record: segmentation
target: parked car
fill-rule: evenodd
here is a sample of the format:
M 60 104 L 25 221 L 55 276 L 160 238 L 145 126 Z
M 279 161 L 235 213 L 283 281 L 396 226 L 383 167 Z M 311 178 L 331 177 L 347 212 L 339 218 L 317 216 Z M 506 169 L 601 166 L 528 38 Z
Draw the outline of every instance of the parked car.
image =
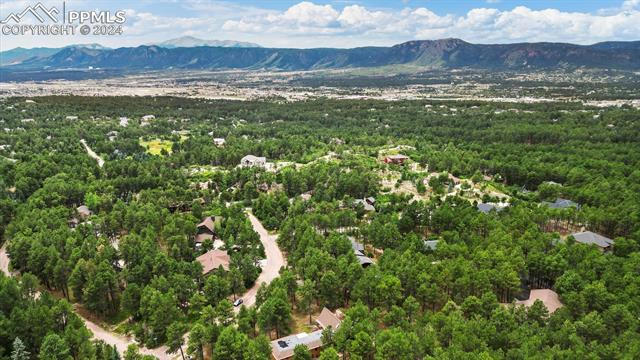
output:
M 239 298 L 235 301 L 234 301 L 233 305 L 235 306 L 233 307 L 237 307 L 239 306 L 243 303 L 243 299 Z

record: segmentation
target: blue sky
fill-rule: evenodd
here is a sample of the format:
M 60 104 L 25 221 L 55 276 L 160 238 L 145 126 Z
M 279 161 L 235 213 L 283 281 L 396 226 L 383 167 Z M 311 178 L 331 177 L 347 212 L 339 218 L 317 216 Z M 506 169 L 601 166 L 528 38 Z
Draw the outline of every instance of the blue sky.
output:
M 24 47 L 45 46 L 57 47 L 77 43 L 99 43 L 112 47 L 142 45 L 187 35 L 205 39 L 226 39 L 252 42 L 271 47 L 324 47 L 387 46 L 410 40 L 455 37 L 478 43 L 497 43 L 545 41 L 571 42 L 584 44 L 610 40 L 640 40 L 640 0 L 386 0 L 334 0 L 326 1 L 252 0 L 227 1 L 209 0 L 139 0 L 135 1 L 113 0 L 107 1 L 67 0 L 67 9 L 113 11 L 126 9 L 127 15 L 123 36 L 59 36 L 1 35 L 0 49 L 5 50 L 18 46 Z M 0 5 L 0 18 L 34 4 L 38 0 L 1 0 Z M 63 0 L 40 0 L 46 6 L 60 6 Z

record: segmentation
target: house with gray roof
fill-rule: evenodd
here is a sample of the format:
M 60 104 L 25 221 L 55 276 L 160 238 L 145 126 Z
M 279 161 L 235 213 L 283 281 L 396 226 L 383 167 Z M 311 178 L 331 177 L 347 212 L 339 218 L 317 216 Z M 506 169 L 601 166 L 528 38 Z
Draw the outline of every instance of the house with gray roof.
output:
M 369 212 L 373 212 L 376 211 L 375 207 L 365 199 L 358 199 L 353 202 L 357 205 L 358 204 L 362 204 L 365 211 Z
M 439 240 L 425 240 L 424 243 L 425 249 L 429 250 L 434 251 L 437 249 L 438 243 L 441 241 Z
M 505 207 L 506 206 L 495 205 L 497 204 L 485 203 L 478 203 L 477 205 L 477 209 L 481 212 L 486 214 L 494 210 L 498 212 L 502 211 Z
M 247 155 L 241 159 L 240 164 L 243 167 L 260 167 L 264 168 L 266 165 L 266 158 L 264 157 L 259 157 L 252 155 Z
M 577 203 L 573 201 L 567 199 L 557 198 L 555 202 L 551 203 L 552 202 L 543 202 L 543 204 L 548 206 L 551 209 L 565 209 L 573 207 L 574 208 L 579 209 L 580 205 Z
M 609 251 L 614 244 L 614 240 L 608 238 L 599 234 L 588 231 L 581 232 L 575 233 L 571 235 L 576 241 L 576 242 L 589 245 L 596 245 L 602 252 Z
M 364 252 L 364 245 L 357 242 L 353 239 L 349 239 L 351 240 L 352 248 L 357 259 L 362 267 L 367 267 L 373 264 L 374 264 L 373 260 L 366 256 Z

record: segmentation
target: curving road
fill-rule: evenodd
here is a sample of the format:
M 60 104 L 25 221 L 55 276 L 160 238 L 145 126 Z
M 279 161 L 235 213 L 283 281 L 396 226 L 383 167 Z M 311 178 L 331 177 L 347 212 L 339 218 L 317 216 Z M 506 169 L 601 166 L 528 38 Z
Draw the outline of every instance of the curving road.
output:
M 92 333 L 94 338 L 115 346 L 120 354 L 124 354 L 127 348 L 131 344 L 137 344 L 136 342 L 129 338 L 108 330 L 100 326 L 81 315 L 77 310 L 76 314 L 84 321 L 85 325 Z M 177 355 L 166 354 L 167 349 L 166 345 L 155 349 L 140 348 L 141 354 L 157 356 L 156 357 L 161 360 L 173 360 Z M 6 242 L 0 249 L 0 271 L 1 271 L 8 276 L 13 276 L 9 271 L 9 258 L 6 251 Z
M 279 276 L 279 271 L 281 267 L 286 266 L 286 261 L 276 242 L 277 235 L 271 235 L 268 232 L 257 218 L 251 213 L 249 209 L 246 209 L 246 213 L 255 231 L 259 234 L 261 242 L 264 247 L 266 257 L 266 261 L 259 276 L 256 281 L 253 287 L 248 290 L 241 298 L 243 299 L 243 304 L 248 307 L 255 304 L 258 289 L 262 283 L 268 284 Z M 236 312 L 240 309 L 238 307 L 234 309 Z
M 276 242 L 277 235 L 270 235 L 259 220 L 247 208 L 246 212 L 252 225 L 254 230 L 258 233 L 265 250 L 266 260 L 261 272 L 253 287 L 248 290 L 242 297 L 244 305 L 248 307 L 255 304 L 258 289 L 262 283 L 268 284 L 279 276 L 279 271 L 281 267 L 286 266 L 286 261 Z M 84 321 L 85 325 L 92 333 L 94 338 L 116 346 L 119 353 L 123 354 L 130 344 L 137 344 L 134 340 L 117 333 L 108 330 L 86 318 L 76 311 L 76 314 Z M 140 346 L 140 352 L 143 354 L 156 356 L 159 360 L 171 360 L 180 356 L 177 354 L 166 354 L 167 346 L 162 346 L 155 349 L 148 349 Z M 0 249 L 0 270 L 8 276 L 13 275 L 8 271 L 9 259 L 6 252 L 6 242 Z M 239 311 L 239 306 L 233 310 Z
M 94 159 L 98 162 L 99 167 L 103 167 L 105 161 L 99 156 L 89 147 L 84 139 L 81 139 L 80 141 L 84 146 L 89 156 Z

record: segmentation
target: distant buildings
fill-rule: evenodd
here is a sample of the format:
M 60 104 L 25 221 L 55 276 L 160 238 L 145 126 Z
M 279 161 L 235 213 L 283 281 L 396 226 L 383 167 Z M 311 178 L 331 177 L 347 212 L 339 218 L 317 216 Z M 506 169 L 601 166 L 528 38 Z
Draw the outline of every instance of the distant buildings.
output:
M 259 157 L 252 155 L 246 155 L 246 156 L 242 158 L 240 162 L 240 166 L 245 167 L 259 167 L 264 168 L 266 165 L 266 158 L 264 157 Z
M 203 269 L 202 274 L 206 276 L 207 275 L 216 269 L 222 267 L 225 271 L 229 271 L 230 258 L 226 251 L 220 250 L 211 250 L 195 258 L 201 264 Z
M 354 201 L 356 205 L 361 203 L 365 211 L 370 212 L 376 211 L 375 206 L 375 198 L 371 197 L 369 197 L 362 199 L 358 199 Z
M 80 205 L 76 210 L 79 216 L 83 219 L 85 219 L 89 217 L 93 214 L 91 210 L 85 205 Z
M 426 250 L 436 251 L 438 244 L 440 241 L 441 240 L 425 240 L 424 242 L 424 246 Z
M 596 245 L 601 251 L 605 252 L 610 250 L 614 243 L 614 240 L 610 239 L 599 234 L 588 231 L 583 231 L 585 232 L 580 232 L 570 235 L 579 243 L 590 245 Z
M 273 341 L 271 341 L 272 355 L 272 359 L 277 360 L 285 360 L 293 358 L 294 350 L 297 345 L 305 345 L 309 350 L 314 358 L 318 356 L 323 345 L 322 340 L 322 330 L 330 327 L 333 329 L 337 329 L 340 325 L 341 321 L 338 316 L 326 308 L 323 308 L 320 316 L 315 320 L 319 327 L 320 328 L 310 333 L 302 333 L 290 335 Z
M 390 163 L 395 164 L 402 165 L 410 157 L 408 157 L 404 155 L 399 154 L 397 155 L 391 155 L 387 156 L 384 158 L 384 162 L 388 164 Z

